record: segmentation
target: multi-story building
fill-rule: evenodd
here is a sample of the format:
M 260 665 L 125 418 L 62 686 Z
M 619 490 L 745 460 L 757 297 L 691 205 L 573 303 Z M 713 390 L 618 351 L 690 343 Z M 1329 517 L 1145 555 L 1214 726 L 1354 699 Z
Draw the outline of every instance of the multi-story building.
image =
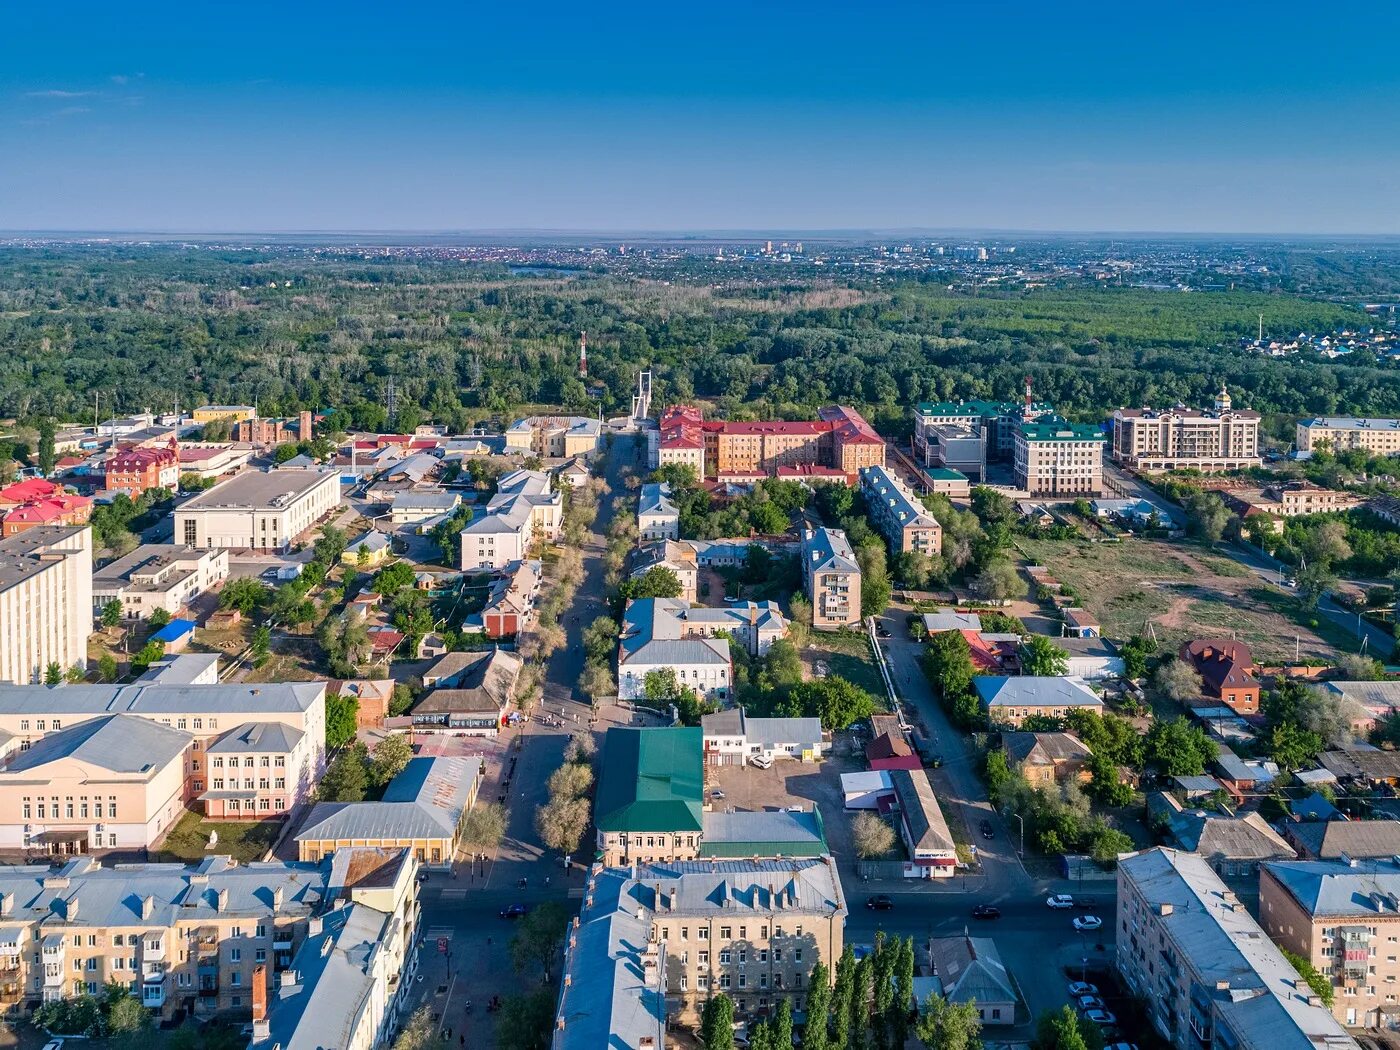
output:
M 1180 1050 L 1229 1047 L 1233 1050 L 1352 1050 L 1357 1046 L 1203 856 L 1159 847 L 1121 858 L 1118 865 L 1116 963 L 1129 992 L 1146 1004 L 1149 1019 L 1159 1034 Z
M 985 480 L 986 463 L 1007 461 L 1012 458 L 1014 433 L 1021 422 L 1038 418 L 1053 411 L 1048 404 L 992 401 L 974 399 L 942 402 L 921 402 L 914 407 L 913 449 L 917 460 L 925 467 L 948 467 L 978 481 Z
M 562 524 L 563 503 L 562 494 L 553 490 L 550 475 L 537 471 L 517 470 L 499 479 L 496 493 L 487 504 L 484 515 L 463 529 L 461 535 L 461 568 L 466 569 L 490 568 L 501 569 L 513 562 L 529 558 L 531 545 L 537 541 L 552 541 L 558 537 Z
M 86 525 L 90 520 L 94 503 L 92 498 L 78 495 L 58 489 L 51 495 L 31 500 L 15 507 L 4 514 L 0 521 L 0 537 L 10 537 L 40 526 L 71 526 Z
M 1360 449 L 1379 455 L 1392 455 L 1400 452 L 1400 418 L 1316 417 L 1299 421 L 1296 425 L 1295 443 L 1298 451 L 1309 453 L 1325 449 L 1336 452 L 1352 449 Z
M 1209 472 L 1241 469 L 1260 465 L 1259 430 L 1261 415 L 1256 411 L 1233 408 L 1228 392 L 1223 386 L 1210 412 L 1179 406 L 1164 410 L 1119 408 L 1111 416 L 1111 455 L 1115 461 L 1139 470 L 1154 471 L 1188 468 Z
M 296 418 L 269 418 L 255 417 L 239 420 L 234 426 L 233 437 L 235 441 L 267 446 L 296 442 L 309 442 L 313 440 L 313 412 L 303 410 Z
M 601 424 L 597 419 L 574 416 L 534 416 L 515 421 L 505 432 L 506 448 L 530 452 L 540 457 L 557 458 L 568 458 L 576 456 L 590 456 L 597 451 L 601 437 Z
M 705 860 L 647 864 L 628 868 L 595 868 L 586 886 L 578 928 L 636 922 L 642 935 L 634 945 L 618 945 L 618 936 L 580 941 L 568 949 L 554 1046 L 610 1046 L 611 1034 L 602 1031 L 619 1013 L 608 1008 L 620 994 L 638 995 L 648 1008 L 627 1021 L 652 1031 L 664 995 L 665 1017 L 675 1024 L 694 1024 L 705 1001 L 718 991 L 730 996 L 740 1017 L 768 1014 L 784 999 L 798 1012 L 805 1006 L 813 966 L 820 960 L 831 971 L 843 950 L 847 908 L 833 859 L 825 856 L 804 859 L 731 861 L 717 866 Z M 619 959 L 618 954 L 641 953 L 641 968 L 633 970 Z M 580 948 L 597 947 L 599 957 L 581 957 Z M 577 1043 L 570 1034 L 570 1024 L 582 1029 Z
M 256 419 L 257 415 L 255 407 L 246 405 L 206 405 L 195 408 L 192 413 L 192 422 L 201 425 L 217 421 L 225 420 L 234 423 L 244 420 Z
M 646 542 L 679 539 L 679 512 L 672 500 L 671 485 L 664 483 L 643 483 L 640 492 L 638 514 L 639 541 Z
M 87 666 L 87 641 L 92 623 L 92 532 L 89 526 L 40 526 L 0 539 L 0 682 L 27 683 L 40 681 L 51 663 L 63 669 Z
M 679 687 L 692 689 L 705 698 L 725 699 L 728 695 L 732 679 L 732 664 L 728 639 L 713 637 L 721 629 L 740 625 L 705 620 L 691 622 L 690 613 L 725 612 L 729 610 L 692 610 L 688 604 L 678 599 L 648 598 L 628 601 L 619 638 L 617 679 L 620 698 L 633 700 L 646 697 L 646 676 L 653 672 L 673 671 Z M 766 622 L 773 623 L 772 614 L 781 617 L 774 606 L 763 615 Z
M 36 747 L 48 735 L 94 718 L 120 714 L 140 717 L 191 735 L 192 742 L 184 760 L 185 798 L 209 801 L 208 792 L 224 800 L 222 816 L 256 814 L 257 819 L 285 815 L 307 796 L 323 769 L 325 730 L 325 682 L 202 685 L 141 681 L 131 685 L 70 685 L 58 689 L 40 686 L 0 686 L 0 731 L 22 750 Z M 286 751 L 270 749 L 272 735 L 260 735 L 261 748 L 238 750 L 237 741 L 256 732 L 256 725 L 278 724 Z M 236 781 L 232 768 L 217 753 L 208 754 L 225 735 L 240 759 Z M 245 758 L 253 758 L 254 765 L 248 768 Z
M 234 473 L 248 466 L 255 450 L 250 443 L 201 443 L 181 442 L 178 453 L 180 474 L 191 474 L 203 480 L 210 480 Z
M 1245 643 L 1229 639 L 1198 639 L 1181 644 L 1177 657 L 1190 666 L 1201 676 L 1203 693 L 1243 715 L 1252 715 L 1259 711 L 1261 684 L 1254 674 L 1255 668 L 1250 649 Z
M 681 587 L 678 598 L 691 604 L 697 600 L 699 569 L 697 553 L 689 543 L 672 540 L 661 540 L 643 543 L 633 554 L 630 572 L 631 579 L 639 579 L 655 568 L 668 569 L 675 574 Z
M 527 628 L 534 621 L 534 610 L 542 576 L 542 564 L 534 559 L 510 563 L 492 582 L 480 618 L 487 638 L 497 639 L 514 636 Z
M 1012 433 L 1014 484 L 1031 495 L 1072 498 L 1098 496 L 1103 492 L 1102 456 L 1105 436 L 1097 426 L 1071 423 L 1054 416 L 1042 416 L 1036 422 L 1024 422 Z
M 210 590 L 228 577 L 228 551 L 221 549 L 196 551 L 177 544 L 146 544 L 95 571 L 92 582 L 92 606 L 99 615 L 108 602 L 115 600 L 121 603 L 124 617 L 146 619 L 158 608 L 175 615 L 193 599 Z
M 859 565 L 844 532 L 836 529 L 819 528 L 804 530 L 801 551 L 803 589 L 811 600 L 814 629 L 829 631 L 861 622 L 861 574 Z
M 1260 867 L 1259 922 L 1275 943 L 1308 961 L 1333 985 L 1333 1015 L 1346 1026 L 1383 1027 L 1400 1009 L 1400 888 L 1400 866 L 1393 857 L 1362 860 L 1347 856 L 1334 860 L 1278 861 Z
M 192 498 L 174 510 L 174 541 L 194 549 L 226 548 L 238 550 L 284 550 L 340 505 L 340 471 L 333 469 L 280 469 L 242 473 Z
M 942 527 L 908 487 L 899 478 L 882 467 L 867 467 L 860 472 L 861 488 L 866 500 L 867 511 L 877 531 L 884 535 L 895 552 L 913 552 L 931 556 L 941 552 Z
M 821 408 L 815 421 L 770 421 L 752 422 L 704 421 L 698 409 L 684 404 L 668 408 L 661 416 L 656 465 L 675 463 L 692 466 L 698 477 L 721 477 L 739 475 L 776 477 L 780 469 L 811 465 L 831 468 L 850 478 L 867 466 L 884 466 L 886 445 L 858 412 L 848 406 L 832 405 Z
M 1324 513 L 1338 513 L 1358 507 L 1366 501 L 1364 495 L 1325 488 L 1303 480 L 1277 482 L 1260 488 L 1242 488 L 1229 490 L 1221 494 L 1228 505 L 1246 518 L 1261 514 L 1281 518 Z
M 310 748 L 305 745 L 303 732 L 280 722 L 251 722 L 236 726 L 205 747 L 208 789 L 199 795 L 207 819 L 257 820 L 283 816 L 290 812 L 293 801 L 301 797 L 298 786 L 311 772 L 304 766 Z
M 105 464 L 104 486 L 111 491 L 124 493 L 135 498 L 147 491 L 160 488 L 174 490 L 178 485 L 180 470 L 178 448 L 173 442 L 170 446 L 129 448 L 116 452 Z

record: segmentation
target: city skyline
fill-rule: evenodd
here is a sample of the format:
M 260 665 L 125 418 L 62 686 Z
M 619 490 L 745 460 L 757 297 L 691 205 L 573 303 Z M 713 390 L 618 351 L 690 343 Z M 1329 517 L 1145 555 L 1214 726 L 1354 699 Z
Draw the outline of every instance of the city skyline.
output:
M 516 14 L 427 4 L 410 19 L 388 20 L 367 6 L 241 7 L 238 15 L 155 4 L 119 15 L 90 4 L 56 15 L 33 7 L 13 13 L 0 57 L 0 151 L 21 162 L 0 168 L 0 229 L 70 231 L 784 231 L 975 230 L 1165 234 L 1360 235 L 1400 233 L 1395 106 L 1400 72 L 1359 59 L 1340 71 L 1324 60 L 1400 27 L 1400 13 L 1340 4 L 1323 23 L 1299 5 L 1186 6 L 1171 19 L 1140 11 L 1065 13 L 1013 2 L 989 8 L 885 6 L 876 18 L 852 20 L 836 5 L 706 8 L 703 14 L 616 5 L 603 15 L 550 3 Z

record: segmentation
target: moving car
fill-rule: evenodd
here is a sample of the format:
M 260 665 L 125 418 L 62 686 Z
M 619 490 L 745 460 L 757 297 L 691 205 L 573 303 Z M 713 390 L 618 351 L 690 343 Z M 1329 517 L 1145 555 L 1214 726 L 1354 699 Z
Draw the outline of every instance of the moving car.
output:
M 1084 1018 L 1089 1021 L 1100 1027 L 1106 1027 L 1111 1026 L 1117 1023 L 1117 1017 L 1111 1012 L 1104 1009 L 1092 1009 L 1083 1014 Z
M 1102 925 L 1102 921 L 1099 917 L 1090 915 L 1076 917 L 1073 921 L 1073 926 L 1076 931 L 1081 932 L 1086 932 L 1100 929 Z
M 1083 996 L 1097 995 L 1099 991 L 1098 987 L 1091 983 L 1080 981 L 1076 981 L 1069 984 L 1067 990 L 1070 997 L 1075 998 Z
M 972 910 L 972 916 L 976 919 L 985 919 L 987 920 L 1000 918 L 1001 913 L 997 907 L 990 905 L 977 905 Z
M 516 919 L 522 917 L 526 914 L 528 909 L 526 905 L 521 903 L 514 903 L 500 910 L 499 915 L 501 919 Z
M 887 895 L 882 894 L 869 897 L 866 903 L 867 908 L 873 910 L 891 910 L 894 906 L 892 899 Z
M 990 821 L 984 818 L 980 823 L 979 828 L 981 835 L 986 839 L 990 839 L 994 837 L 994 830 Z
M 1074 901 L 1071 895 L 1065 894 L 1057 894 L 1047 898 L 1046 902 L 1047 906 L 1053 909 L 1071 909 L 1074 905 Z

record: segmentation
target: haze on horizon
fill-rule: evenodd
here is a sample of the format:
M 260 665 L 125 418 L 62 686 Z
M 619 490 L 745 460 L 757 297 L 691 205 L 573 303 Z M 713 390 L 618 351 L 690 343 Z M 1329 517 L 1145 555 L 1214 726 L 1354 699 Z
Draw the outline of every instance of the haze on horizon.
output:
M 25 5 L 9 11 L 0 56 L 0 230 L 173 231 L 652 231 L 984 229 L 1030 231 L 1380 235 L 1400 234 L 1400 70 L 1372 51 L 1400 31 L 1400 6 L 1282 3 L 1110 9 L 1024 3 L 888 5 L 860 13 L 832 3 L 713 4 L 670 9 L 644 4 L 519 6 L 425 3 L 405 10 L 315 1 L 299 5 Z

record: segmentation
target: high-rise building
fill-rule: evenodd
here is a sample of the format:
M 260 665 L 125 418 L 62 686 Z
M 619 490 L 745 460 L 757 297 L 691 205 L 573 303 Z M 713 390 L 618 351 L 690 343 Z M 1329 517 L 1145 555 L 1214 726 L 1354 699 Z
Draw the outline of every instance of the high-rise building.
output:
M 1222 387 L 1211 411 L 1205 411 L 1178 406 L 1167 410 L 1117 408 L 1111 418 L 1111 455 L 1115 461 L 1137 469 L 1150 471 L 1189 468 L 1205 471 L 1235 470 L 1260 464 L 1259 437 L 1260 413 L 1250 410 L 1234 409 L 1228 391 Z
M 41 681 L 51 664 L 63 669 L 87 666 L 87 641 L 92 625 L 92 529 L 87 526 L 37 526 L 0 539 L 0 682 L 32 683 Z

